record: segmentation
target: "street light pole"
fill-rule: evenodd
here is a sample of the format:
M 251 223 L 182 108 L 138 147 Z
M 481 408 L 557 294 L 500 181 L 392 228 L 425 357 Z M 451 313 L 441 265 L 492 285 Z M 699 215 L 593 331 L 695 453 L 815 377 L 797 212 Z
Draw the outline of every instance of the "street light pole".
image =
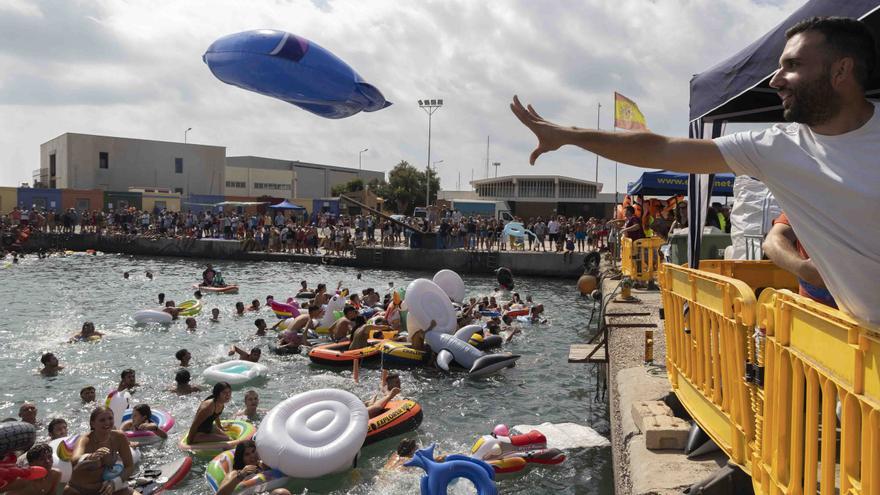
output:
M 493 166 L 495 167 L 495 178 L 499 177 L 498 176 L 498 170 L 501 165 L 501 163 L 499 162 L 493 162 Z
M 428 135 L 427 160 L 426 168 L 428 172 L 426 183 L 426 209 L 430 204 L 430 177 L 429 175 L 431 163 L 431 134 L 432 114 L 443 106 L 443 99 L 425 99 L 423 100 L 418 100 L 419 106 L 421 108 L 426 112 L 429 118 Z
M 598 172 L 599 160 L 599 156 L 597 153 L 596 155 L 595 170 L 594 181 L 598 183 Z M 597 114 L 597 130 L 601 129 L 600 128 L 600 117 L 601 107 L 602 107 L 601 103 L 598 103 Z
M 361 158 L 363 153 L 369 150 L 365 148 L 359 152 L 359 170 L 362 169 L 362 160 Z
M 184 142 L 186 145 L 187 141 L 187 133 L 193 129 L 190 126 L 189 128 L 185 130 L 184 137 Z

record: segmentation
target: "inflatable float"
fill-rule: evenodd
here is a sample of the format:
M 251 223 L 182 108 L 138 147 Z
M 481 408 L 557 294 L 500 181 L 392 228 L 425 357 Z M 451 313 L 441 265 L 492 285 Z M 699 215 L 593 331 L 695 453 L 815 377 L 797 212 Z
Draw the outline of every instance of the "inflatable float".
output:
M 498 491 L 494 481 L 495 472 L 492 466 L 476 458 L 455 454 L 447 456 L 443 462 L 436 462 L 434 455 L 435 444 L 432 444 L 427 448 L 416 451 L 412 459 L 406 462 L 405 466 L 422 468 L 426 473 L 421 479 L 420 486 L 422 495 L 446 495 L 449 485 L 459 478 L 464 478 L 470 481 L 476 489 L 478 495 L 497 495 Z
M 316 326 L 315 332 L 319 334 L 328 334 L 330 326 L 332 326 L 337 317 L 336 314 L 337 311 L 341 312 L 345 305 L 345 298 L 339 294 L 335 294 L 323 308 L 324 313 L 318 322 Z
M 448 269 L 444 269 L 437 272 L 431 280 L 444 291 L 452 301 L 459 303 L 463 302 L 465 295 L 465 285 L 459 274 L 454 271 Z
M 268 372 L 268 368 L 263 364 L 242 360 L 231 360 L 215 365 L 211 366 L 204 370 L 202 376 L 206 383 L 212 384 L 222 382 L 228 382 L 231 386 L 241 385 L 251 381 L 257 378 L 266 376 Z
M 26 451 L 36 443 L 36 430 L 34 426 L 29 423 L 18 421 L 9 421 L 7 422 L 0 422 L 0 457 L 10 452 L 21 451 Z
M 193 461 L 191 457 L 184 456 L 174 461 L 164 464 L 154 469 L 147 469 L 136 475 L 135 479 L 137 480 L 135 487 L 142 495 L 153 495 L 172 489 L 184 479 L 185 479 L 191 469 Z
M 559 464 L 565 460 L 565 455 L 558 448 L 548 448 L 546 436 L 535 430 L 520 435 L 510 435 L 506 425 L 497 425 L 492 435 L 484 435 L 478 439 L 472 447 L 470 456 L 485 461 L 491 465 L 496 473 L 508 473 L 520 471 L 530 463 L 543 464 Z
M 114 414 L 114 427 L 119 428 L 123 421 L 123 417 L 125 413 L 130 407 L 131 394 L 127 390 L 120 392 L 117 390 L 112 390 L 105 399 L 105 407 L 109 408 Z
M 179 317 L 186 317 L 197 316 L 202 310 L 202 302 L 199 300 L 188 300 L 178 305 L 179 313 Z
M 201 291 L 205 293 L 228 294 L 237 294 L 239 289 L 239 285 L 228 285 L 220 287 L 214 286 L 207 286 L 195 284 L 192 287 Z
M 270 410 L 261 422 L 260 433 L 256 439 L 257 451 L 263 462 L 294 478 L 314 478 L 350 469 L 366 438 L 367 433 L 368 415 L 366 407 L 358 397 L 349 392 L 336 389 L 318 389 L 298 394 L 281 402 Z
M 515 318 L 521 316 L 528 316 L 530 312 L 530 307 L 520 304 L 513 304 L 504 314 L 511 317 L 511 318 Z
M 237 485 L 232 493 L 236 495 L 250 495 L 258 493 L 270 492 L 276 488 L 284 487 L 291 479 L 276 468 L 261 472 L 242 481 Z M 222 452 L 212 459 L 206 468 L 205 476 L 212 493 L 216 494 L 225 478 L 233 469 L 234 459 L 234 449 Z
M 436 324 L 432 332 L 452 333 L 457 325 L 455 310 L 449 297 L 444 290 L 432 281 L 427 279 L 416 279 L 408 285 L 403 305 L 407 312 L 407 327 L 410 334 L 418 330 L 425 330 L 429 328 L 431 321 L 435 321 Z
M 16 457 L 12 452 L 0 458 L 0 491 L 3 491 L 8 484 L 19 479 L 30 480 L 36 480 L 44 478 L 48 473 L 46 469 L 40 466 L 33 466 L 26 468 L 17 467 L 16 462 Z
M 200 456 L 208 456 L 212 457 L 223 451 L 234 447 L 240 442 L 253 439 L 256 429 L 252 423 L 242 419 L 220 420 L 230 440 L 222 442 L 206 442 L 194 444 L 188 444 L 188 433 L 182 437 L 178 445 L 180 449 L 190 452 Z
M 79 434 L 75 434 L 70 436 L 53 440 L 48 443 L 52 450 L 53 458 L 53 468 L 61 472 L 61 483 L 67 483 L 70 479 L 73 469 L 70 462 L 73 456 L 79 436 Z M 121 472 L 123 467 L 121 458 L 112 466 L 107 469 L 107 476 L 116 471 Z M 132 461 L 136 466 L 140 461 L 141 455 L 139 450 L 131 448 Z
M 448 334 L 432 331 L 426 334 L 425 341 L 437 354 L 436 363 L 444 371 L 449 371 L 449 365 L 453 360 L 459 365 L 468 371 L 469 375 L 474 377 L 487 375 L 508 367 L 513 366 L 520 356 L 512 354 L 487 354 L 477 349 L 465 341 Z
M 165 324 L 170 324 L 173 320 L 172 314 L 159 310 L 148 309 L 136 312 L 133 317 L 137 323 L 142 324 L 154 323 Z
M 151 409 L 150 422 L 156 424 L 160 429 L 166 433 L 172 429 L 175 424 L 175 420 L 171 414 L 166 411 L 155 409 Z M 123 433 L 130 439 L 137 442 L 141 445 L 158 443 L 164 440 L 154 432 L 146 430 L 123 431 Z M 133 410 L 129 409 L 122 414 L 122 423 L 131 419 Z
M 363 445 L 367 445 L 417 429 L 423 418 L 421 406 L 413 400 L 392 400 L 387 403 L 385 410 L 382 414 L 369 419 L 367 437 Z
M 275 315 L 280 319 L 294 318 L 300 315 L 300 311 L 297 305 L 292 304 L 290 303 L 294 300 L 289 298 L 287 303 L 281 303 L 274 301 L 270 301 L 270 306 Z
M 418 350 L 411 347 L 410 343 L 402 342 L 387 341 L 382 343 L 380 348 L 382 364 L 383 368 L 422 366 L 430 362 L 431 353 L 427 351 Z
M 342 341 L 338 343 L 331 343 L 323 344 L 312 347 L 308 354 L 309 359 L 314 363 L 319 365 L 341 367 L 351 367 L 354 360 L 363 362 L 380 357 L 381 346 L 384 341 L 379 341 L 371 339 L 366 347 L 353 350 L 349 350 L 350 341 Z

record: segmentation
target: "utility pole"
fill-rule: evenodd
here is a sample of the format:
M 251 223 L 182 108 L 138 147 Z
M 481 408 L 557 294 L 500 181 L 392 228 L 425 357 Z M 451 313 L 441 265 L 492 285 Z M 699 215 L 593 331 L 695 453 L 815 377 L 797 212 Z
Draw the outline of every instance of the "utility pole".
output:
M 594 181 L 598 183 L 598 172 L 599 156 L 600 155 L 596 154 L 595 169 L 595 176 Z M 597 130 L 601 129 L 600 128 L 600 115 L 601 107 L 602 107 L 601 103 L 598 103 L 597 114 Z
M 443 99 L 424 99 L 422 100 L 418 100 L 419 107 L 423 109 L 427 113 L 429 122 L 428 129 L 428 145 L 427 149 L 426 178 L 426 209 L 430 204 L 430 179 L 431 157 L 431 125 L 433 113 L 443 106 Z
M 487 135 L 487 143 L 485 169 L 485 178 L 488 178 L 489 174 L 489 158 L 490 140 L 490 136 Z

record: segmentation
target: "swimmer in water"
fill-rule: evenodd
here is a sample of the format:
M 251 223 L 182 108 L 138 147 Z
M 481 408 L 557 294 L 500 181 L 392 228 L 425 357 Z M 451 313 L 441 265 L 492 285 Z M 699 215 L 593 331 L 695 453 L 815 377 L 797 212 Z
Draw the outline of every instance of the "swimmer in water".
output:
M 259 311 L 260 309 L 260 304 L 259 300 L 255 299 L 253 299 L 251 304 L 247 309 L 247 311 Z
M 121 372 L 121 379 L 117 388 L 117 392 L 130 391 L 128 392 L 133 393 L 135 388 L 140 385 L 136 382 L 136 372 L 132 369 L 126 369 Z
M 213 386 L 211 395 L 201 402 L 196 413 L 191 426 L 188 431 L 187 437 L 190 444 L 213 442 L 230 442 L 229 437 L 221 423 L 220 418 L 226 404 L 231 400 L 232 392 L 231 386 L 225 382 L 219 382 Z M 224 449 L 229 447 L 224 445 Z
M 245 407 L 236 413 L 234 417 L 242 417 L 252 421 L 258 420 L 260 416 L 266 411 L 258 408 L 260 399 L 258 393 L 254 390 L 248 390 L 245 395 L 244 398 Z
M 175 353 L 175 357 L 179 362 L 179 366 L 184 367 L 188 367 L 190 363 L 192 356 L 188 350 L 184 348 L 179 350 Z
M 67 437 L 69 435 L 68 430 L 68 425 L 65 419 L 59 418 L 53 418 L 48 424 L 47 428 L 50 440 Z
M 256 336 L 266 336 L 268 327 L 264 319 L 260 318 L 254 321 L 254 323 L 257 328 Z
M 99 406 L 92 411 L 89 421 L 91 430 L 87 433 L 80 435 L 70 461 L 73 468 L 72 475 L 64 491 L 64 495 L 96 494 L 108 494 L 119 495 L 135 493 L 125 485 L 133 472 L 133 461 L 129 441 L 123 432 L 114 429 L 114 416 L 112 410 Z M 122 461 L 123 469 L 118 480 L 103 481 L 103 475 L 106 469 L 114 465 L 118 459 Z
M 219 308 L 212 308 L 211 312 L 211 316 L 210 320 L 212 323 L 216 323 L 220 321 L 219 318 L 220 312 Z
M 261 356 L 261 349 L 257 347 L 252 348 L 250 352 L 245 351 L 233 345 L 229 351 L 227 355 L 232 356 L 238 353 L 239 359 L 255 363 L 258 362 Z
M 94 323 L 88 321 L 83 323 L 80 333 L 75 334 L 70 338 L 69 343 L 88 341 L 94 339 L 103 337 L 103 333 L 95 331 Z
M 190 384 L 191 379 L 191 375 L 189 371 L 185 369 L 179 369 L 175 375 L 175 385 L 169 388 L 169 391 L 176 393 L 178 395 L 187 395 L 196 392 L 200 392 L 202 389 L 198 386 Z
M 124 279 L 126 279 L 126 280 L 130 278 L 130 275 L 128 271 L 125 271 L 123 275 Z
M 202 292 L 200 290 L 196 290 L 194 293 L 194 298 L 197 300 L 201 300 L 203 296 Z
M 52 449 L 47 443 L 38 443 L 31 447 L 27 452 L 25 456 L 29 467 L 43 467 L 48 474 L 42 478 L 34 480 L 22 479 L 18 479 L 10 482 L 4 488 L 4 493 L 11 495 L 53 495 L 57 492 L 61 477 L 61 472 L 56 469 L 52 469 L 53 465 L 53 458 Z
M 401 470 L 405 467 L 403 465 L 411 459 L 418 448 L 418 442 L 414 439 L 402 439 L 397 446 L 396 452 L 391 455 L 383 467 L 382 470 Z
M 19 413 L 19 417 L 22 422 L 28 423 L 36 427 L 41 426 L 37 419 L 37 408 L 35 404 L 31 402 L 25 402 L 20 406 Z
M 60 365 L 56 356 L 52 352 L 47 352 L 41 356 L 40 362 L 43 364 L 43 368 L 39 371 L 42 376 L 47 377 L 57 376 L 60 371 L 65 367 Z
M 169 300 L 165 302 L 165 307 L 161 310 L 171 315 L 173 320 L 177 320 L 179 316 L 180 309 L 176 307 L 174 300 Z
M 160 305 L 164 304 L 165 298 L 165 294 L 163 293 L 159 293 L 158 296 L 158 302 Z
M 193 317 L 187 317 L 185 321 L 186 329 L 189 331 L 195 331 L 197 327 L 197 322 L 195 318 Z
M 242 302 L 236 302 L 235 307 L 235 314 L 236 316 L 240 316 L 244 315 L 245 309 L 244 303 Z
M 96 394 L 95 387 L 91 386 L 85 386 L 80 391 L 80 397 L 83 404 L 87 404 L 95 402 L 96 398 Z
M 122 423 L 119 429 L 122 431 L 148 431 L 152 432 L 157 436 L 163 439 L 167 439 L 167 433 L 160 428 L 157 424 L 151 421 L 152 412 L 149 404 L 138 404 L 132 408 L 131 419 Z M 138 447 L 141 445 L 136 442 L 131 442 L 132 447 Z
M 151 271 L 147 270 L 145 273 L 147 279 L 152 280 L 153 280 L 153 275 Z

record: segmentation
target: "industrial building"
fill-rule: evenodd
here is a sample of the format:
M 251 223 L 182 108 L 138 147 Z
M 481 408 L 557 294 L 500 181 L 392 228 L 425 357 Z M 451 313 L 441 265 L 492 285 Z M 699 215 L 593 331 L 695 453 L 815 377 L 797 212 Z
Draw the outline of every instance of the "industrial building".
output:
M 384 172 L 325 165 L 294 160 L 285 160 L 251 156 L 236 156 L 226 158 L 225 194 L 229 196 L 258 197 L 264 195 L 291 198 L 322 198 L 332 196 L 332 187 L 359 178 L 367 183 L 374 179 L 384 180 Z
M 471 181 L 477 200 L 506 201 L 514 215 L 524 218 L 554 215 L 577 216 L 611 218 L 616 202 L 614 193 L 601 193 L 602 184 L 570 177 L 551 175 L 511 175 Z M 461 198 L 448 197 L 445 199 L 475 199 L 472 192 Z M 443 196 L 455 196 L 447 194 Z

